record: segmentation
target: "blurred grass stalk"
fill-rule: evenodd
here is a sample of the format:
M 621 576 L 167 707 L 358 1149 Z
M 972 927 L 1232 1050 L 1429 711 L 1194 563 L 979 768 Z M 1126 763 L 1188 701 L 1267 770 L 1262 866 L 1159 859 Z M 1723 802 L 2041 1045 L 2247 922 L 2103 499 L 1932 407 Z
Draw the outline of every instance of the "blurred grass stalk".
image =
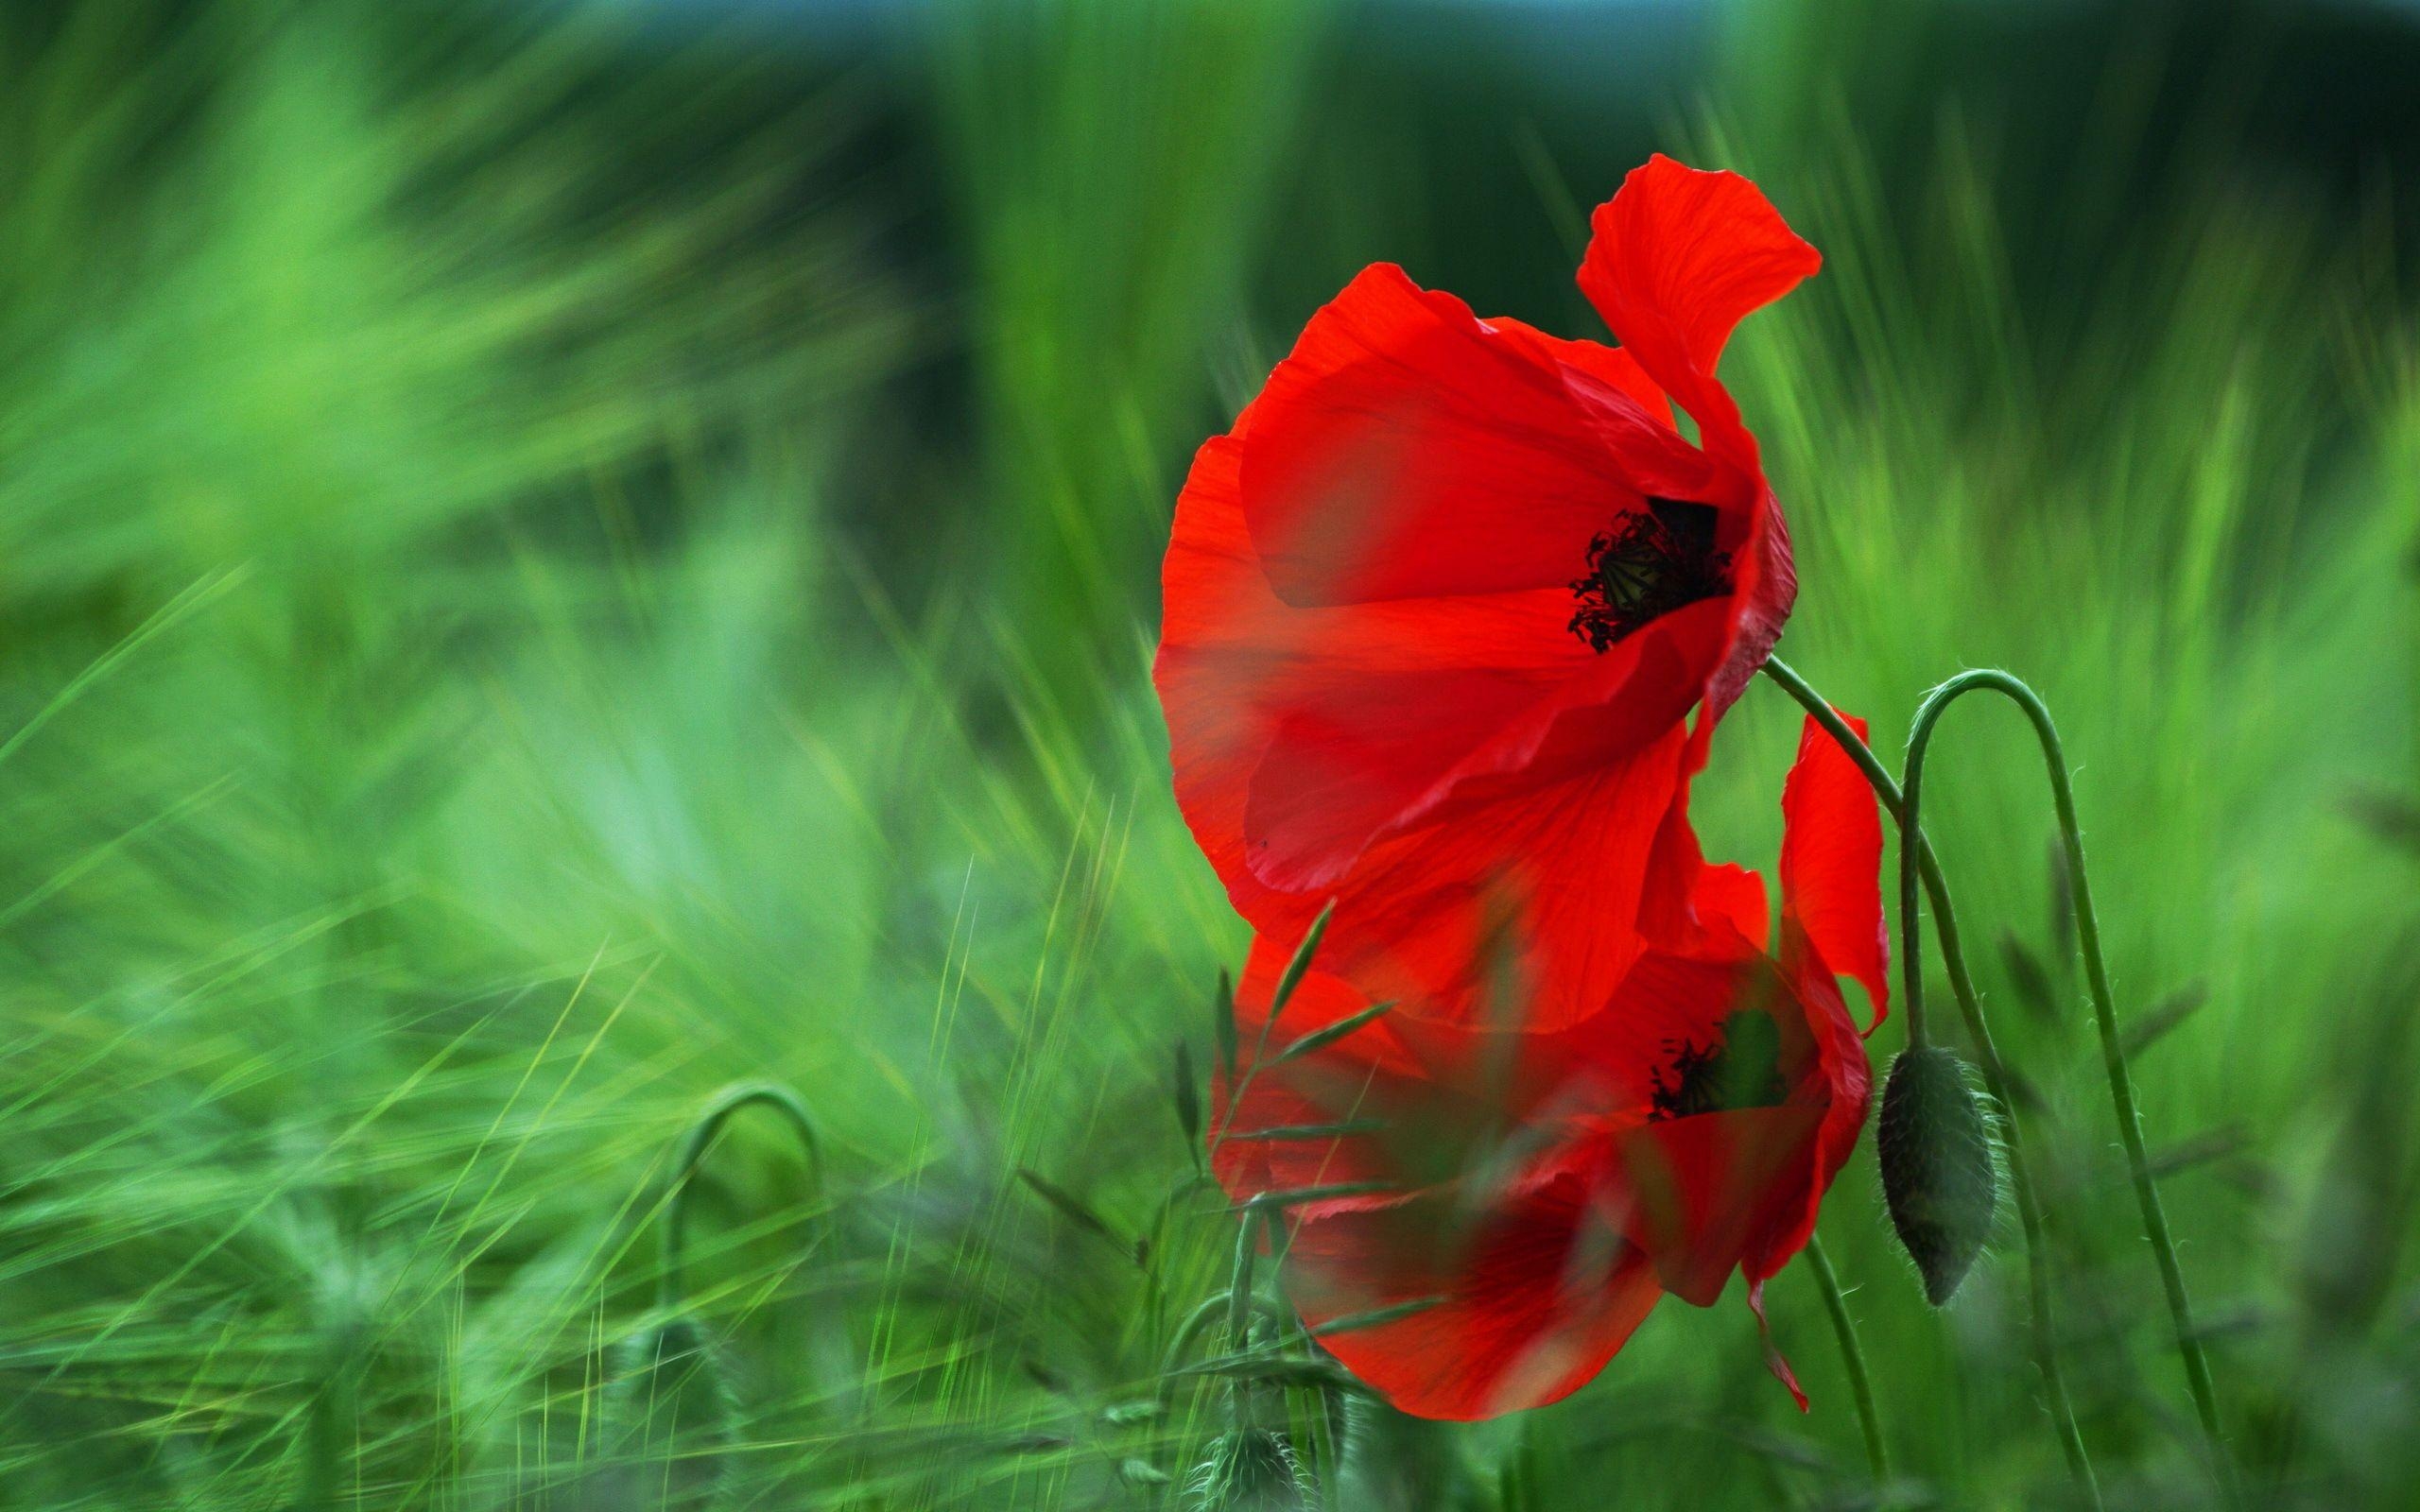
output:
M 1183 457 L 1216 424 L 1207 378 L 1213 346 L 1241 321 L 1248 276 L 1267 249 L 1270 214 L 1298 138 L 1329 0 L 943 0 L 932 9 L 934 88 L 973 284 L 968 330 L 985 459 L 980 493 L 994 503 L 978 562 L 993 571 L 1006 634 L 1042 652 L 1039 688 L 1080 730 L 1098 716 L 1103 699 L 1127 688 L 1137 587 L 1161 543 Z

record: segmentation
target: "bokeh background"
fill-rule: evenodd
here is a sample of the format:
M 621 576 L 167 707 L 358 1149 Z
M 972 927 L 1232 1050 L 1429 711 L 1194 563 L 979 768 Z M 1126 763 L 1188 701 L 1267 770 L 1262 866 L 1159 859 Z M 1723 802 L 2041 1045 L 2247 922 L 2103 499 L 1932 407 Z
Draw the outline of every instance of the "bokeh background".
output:
M 18 1 L 0 7 L 0 1505 L 35 1507 L 1172 1508 L 1214 1420 L 1199 1380 L 1160 1375 L 1180 1318 L 1222 1282 L 1233 1226 L 1197 1192 L 1174 1078 L 1208 1061 L 1212 985 L 1242 936 L 1175 816 L 1148 676 L 1159 551 L 1190 448 L 1227 422 L 1311 309 L 1371 259 L 1566 335 L 1597 332 L 1572 284 L 1587 210 L 1651 149 L 1752 172 L 1827 260 L 1823 276 L 1743 330 L 1726 363 L 1790 514 L 1806 589 L 1784 651 L 1893 750 L 1922 689 L 1962 665 L 2006 664 L 2036 681 L 2065 726 L 2148 1122 L 2255 1504 L 2403 1506 L 2420 1492 L 2420 1291 L 2412 1272 L 2420 782 L 2411 739 L 2420 483 L 2420 6 L 1526 0 Z M 2068 1371 L 2112 1506 L 2211 1504 L 2068 954 L 2041 770 L 2012 713 L 1980 708 L 1953 720 L 1927 795 L 2048 1194 Z M 1465 1432 L 1360 1420 L 1328 1505 L 1525 1511 L 1875 1503 L 1816 1289 L 1793 1270 L 1772 1285 L 1775 1329 L 1816 1400 L 1802 1419 L 1766 1374 L 1746 1307 L 1665 1305 L 1597 1384 L 1557 1408 Z M 1886 1236 L 1869 1149 L 1844 1173 L 1823 1223 L 1865 1334 L 1907 1503 L 2058 1506 L 2068 1494 L 2025 1348 L 2022 1255 L 2012 1229 L 1947 1313 L 1928 1312 Z M 1713 852 L 1770 868 L 1796 709 L 1751 688 L 1699 800 Z M 735 1117 L 694 1177 L 685 1297 L 659 1296 L 664 1195 L 679 1142 L 718 1087 L 752 1078 L 794 1088 L 821 1132 L 820 1170 L 777 1118 Z M 629 1362 L 676 1322 L 683 1368 L 646 1404 Z

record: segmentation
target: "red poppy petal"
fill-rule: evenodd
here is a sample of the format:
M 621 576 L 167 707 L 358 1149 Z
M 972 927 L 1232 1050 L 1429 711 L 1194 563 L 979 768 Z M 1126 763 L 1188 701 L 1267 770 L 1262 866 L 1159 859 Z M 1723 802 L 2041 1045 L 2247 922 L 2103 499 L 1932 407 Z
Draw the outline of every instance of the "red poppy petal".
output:
M 1580 275 L 1580 284 L 1622 343 L 1659 385 L 1705 425 L 1694 401 L 1710 379 L 1731 333 L 1744 316 L 1780 298 L 1821 266 L 1820 253 L 1794 233 L 1754 183 L 1733 173 L 1694 170 L 1659 154 L 1630 174 L 1615 196 L 1594 213 L 1591 240 Z
M 1763 1280 L 1750 1282 L 1747 1294 L 1749 1304 L 1756 1321 L 1768 1368 L 1786 1388 L 1802 1413 L 1808 1411 L 1810 1400 L 1774 1340 L 1763 1299 Z
M 1310 321 L 1256 402 L 1242 463 L 1243 494 L 1252 538 L 1278 596 L 1303 606 L 1563 587 L 1583 572 L 1590 538 L 1641 500 L 1554 359 L 1525 326 L 1482 321 L 1453 295 L 1422 289 L 1392 264 L 1366 269 Z M 1600 386 L 1596 398 L 1636 412 L 1637 401 Z
M 1402 999 L 1406 1015 L 1483 1024 L 1517 1014 L 1519 1027 L 1540 1031 L 1564 1025 L 1600 1006 L 1645 946 L 1635 925 L 1648 885 L 1648 859 L 1684 733 L 1677 724 L 1649 747 L 1595 771 L 1554 785 L 1514 792 L 1449 821 L 1432 824 L 1374 845 L 1337 885 L 1335 920 L 1322 956 L 1374 996 Z M 1288 895 L 1269 911 L 1307 913 Z M 1497 989 L 1510 982 L 1515 1001 L 1497 1002 Z
M 1539 1406 L 1564 1398 L 1597 1375 L 1649 1313 L 1660 1296 L 1651 1266 L 1603 1221 L 1581 1173 L 1568 1171 L 1503 1194 L 1474 1219 L 1445 1192 L 1396 1208 L 1327 1212 L 1298 1225 L 1286 1269 L 1288 1294 L 1325 1349 L 1400 1410 L 1432 1419 L 1472 1420 Z M 1443 1301 L 1390 1324 L 1330 1333 L 1320 1331 L 1343 1316 L 1432 1297 Z
M 1238 1202 L 1270 1190 L 1378 1180 L 1407 1192 L 1446 1184 L 1531 1162 L 1545 1150 L 1619 1131 L 1638 1122 L 1649 1092 L 1638 1047 L 1589 1019 L 1553 1031 L 1443 1022 L 1398 1006 L 1309 1050 L 1288 1054 L 1304 1037 L 1361 1015 L 1374 1001 L 1357 988 L 1316 968 L 1307 971 L 1273 1025 L 1267 1021 L 1268 998 L 1290 954 L 1257 939 L 1236 997 L 1243 1074 L 1214 1086 L 1213 1167 Z
M 1745 516 L 1734 554 L 1738 616 L 1733 644 L 1708 689 L 1708 708 L 1718 715 L 1729 706 L 1777 638 L 1794 598 L 1796 583 L 1786 525 L 1762 479 L 1757 448 L 1727 390 L 1713 376 L 1721 352 L 1739 318 L 1783 295 L 1820 267 L 1820 254 L 1792 232 L 1752 182 L 1731 173 L 1695 171 L 1660 155 L 1628 176 L 1622 187 L 1596 212 L 1579 283 L 1640 370 L 1697 421 L 1705 452 L 1729 474 L 1747 481 L 1739 495 L 1717 501 Z
M 1760 487 L 1757 527 L 1737 558 L 1735 598 L 1737 607 L 1731 651 L 1708 686 L 1707 709 L 1718 716 L 1729 707 L 1762 664 L 1780 637 L 1794 602 L 1797 586 L 1793 555 L 1785 517 L 1769 488 Z
M 1770 907 L 1762 877 L 1754 871 L 1731 864 L 1703 865 L 1690 896 L 1690 917 L 1703 933 L 1699 938 L 1738 939 L 1759 953 L 1766 949 L 1770 927 Z
M 1549 1037 L 1459 1028 L 1387 1014 L 1366 1021 L 1312 1050 L 1288 1053 L 1303 1037 L 1363 1014 L 1373 1001 L 1342 979 L 1315 969 L 1306 973 L 1273 1024 L 1267 1018 L 1268 998 L 1290 953 L 1258 940 L 1236 994 L 1242 1073 L 1214 1084 L 1212 1165 L 1222 1186 L 1239 1203 L 1276 1190 L 1379 1182 L 1394 1193 L 1378 1203 L 1385 1207 L 1421 1192 L 1537 1160 L 1541 1153 L 1594 1131 L 1589 1118 L 1607 1099 L 1577 1079 L 1585 1071 Z
M 1577 1051 L 1600 1068 L 1602 1079 L 1643 1114 L 1663 1067 L 1680 1046 L 1708 1047 L 1720 1041 L 1724 1022 L 1740 1010 L 1771 1008 L 1782 1037 L 1778 1049 L 1784 1072 L 1794 1079 L 1813 1059 L 1814 1045 L 1804 1025 L 1776 1000 L 1779 980 L 1772 961 L 1735 936 L 1721 954 L 1681 954 L 1659 948 L 1643 952 L 1596 1014 L 1573 1025 L 1570 1033 L 1582 1043 Z
M 1827 1109 L 1820 1105 L 1799 1104 L 1700 1114 L 1654 1122 L 1631 1132 L 1622 1142 L 1622 1160 L 1632 1186 L 1632 1233 L 1654 1259 L 1664 1288 L 1696 1306 L 1710 1306 L 1719 1297 L 1732 1273 L 1774 1248 L 1774 1234 L 1792 1230 L 1798 1214 L 1807 1209 L 1817 1138 Z
M 1729 864 L 1708 865 L 1687 812 L 1690 787 L 1710 748 L 1714 722 L 1702 714 L 1692 728 L 1683 755 L 1680 778 L 1655 843 L 1640 927 L 1665 952 L 1685 955 L 1733 956 L 1763 953 L 1769 933 L 1769 907 L 1762 878 L 1754 871 Z
M 1805 1146 L 1805 1160 L 1781 1178 L 1760 1201 L 1761 1222 L 1742 1239 L 1738 1259 L 1740 1271 L 1753 1282 L 1774 1275 L 1805 1246 L 1813 1231 L 1822 1200 L 1857 1144 L 1870 1107 L 1871 1074 L 1865 1046 L 1842 1000 L 1836 980 L 1814 954 L 1793 921 L 1785 918 L 1782 943 L 1783 969 L 1813 1045 L 1813 1068 L 1793 1095 L 1822 1113 Z
M 1434 1299 L 1434 1305 L 1387 1325 L 1321 1334 L 1335 1356 L 1404 1410 L 1434 1418 L 1475 1418 L 1540 1404 L 1564 1395 L 1593 1376 L 1656 1300 L 1654 1276 L 1590 1193 L 1605 1179 L 1607 1144 L 1589 1116 L 1606 1101 L 1568 1079 L 1586 1071 L 1572 1053 L 1581 1038 L 1464 1029 L 1383 1016 L 1303 1055 L 1279 1059 L 1282 1047 L 1366 1008 L 1364 993 L 1317 968 L 1306 973 L 1262 1040 L 1270 996 L 1288 953 L 1257 940 L 1237 997 L 1246 1065 L 1259 1061 L 1214 1143 L 1214 1171 L 1237 1202 L 1277 1190 L 1379 1181 L 1397 1189 L 1293 1204 L 1286 1284 L 1314 1332 L 1350 1315 Z
M 1287 723 L 1305 717 L 1346 721 L 1386 689 L 1407 707 L 1426 712 L 1469 711 L 1466 717 L 1432 717 L 1419 723 L 1392 758 L 1389 802 L 1416 793 L 1492 730 L 1488 720 L 1507 717 L 1593 661 L 1586 647 L 1563 630 L 1570 604 L 1566 593 L 1416 601 L 1325 610 L 1296 610 L 1280 603 L 1267 587 L 1243 522 L 1239 488 L 1242 438 L 1257 410 L 1201 449 L 1182 494 L 1163 573 L 1165 620 L 1154 679 L 1168 724 L 1177 796 L 1198 839 L 1248 917 L 1254 917 L 1244 843 L 1244 809 L 1252 779 Z M 1387 815 L 1381 805 L 1368 812 L 1354 846 Z
M 1819 1074 L 1827 1091 L 1824 1121 L 1816 1135 L 1811 1175 L 1803 1204 L 1759 1240 L 1743 1259 L 1742 1271 L 1754 1281 L 1773 1275 L 1803 1247 L 1813 1231 L 1821 1200 L 1855 1148 L 1870 1109 L 1872 1074 L 1865 1045 L 1841 997 L 1836 979 L 1803 937 L 1795 922 L 1785 918 L 1782 945 L 1785 976 L 1789 977 L 1814 1040 Z
M 1461 763 L 1577 679 L 1569 675 L 1485 662 L 1525 650 L 1497 638 L 1501 623 L 1524 620 L 1532 638 L 1558 637 L 1588 655 L 1562 627 L 1571 599 L 1556 593 L 1543 619 L 1506 602 L 1531 595 L 1498 595 L 1485 599 L 1411 601 L 1333 611 L 1367 621 L 1415 603 L 1437 610 L 1401 631 L 1406 642 L 1425 647 L 1434 663 L 1409 672 L 1355 667 L 1326 647 L 1236 687 L 1233 697 L 1255 701 L 1275 716 L 1255 771 L 1244 817 L 1252 868 L 1265 882 L 1293 890 L 1322 890 L 1339 884 L 1373 839 L 1425 818 L 1451 790 L 1447 780 Z M 1357 627 L 1339 633 L 1395 634 L 1396 627 Z M 1482 611 L 1498 604 L 1508 608 L 1500 622 Z
M 1535 1005 L 1542 1023 L 1573 1017 L 1600 1004 L 1637 951 L 1633 923 L 1645 886 L 1646 852 L 1668 801 L 1683 737 L 1675 723 L 1721 633 L 1721 605 L 1709 602 L 1671 614 L 1601 657 L 1559 632 L 1546 643 L 1587 665 L 1503 728 L 1475 732 L 1487 742 L 1442 777 L 1428 770 L 1451 747 L 1421 735 L 1388 761 L 1354 746 L 1288 743 L 1362 702 L 1353 679 L 1401 687 L 1396 670 L 1459 646 L 1490 655 L 1483 621 L 1503 599 L 1438 600 L 1302 610 L 1280 604 L 1260 578 L 1240 515 L 1237 437 L 1202 447 L 1182 495 L 1166 564 L 1164 630 L 1154 676 L 1169 729 L 1174 782 L 1182 812 L 1239 911 L 1263 935 L 1291 942 L 1333 896 L 1340 909 L 1329 962 L 1346 971 L 1392 956 L 1365 986 L 1433 1003 L 1432 1013 L 1459 1014 L 1492 964 L 1485 943 L 1509 930 L 1519 943 L 1524 978 L 1555 983 Z M 1287 807 L 1288 789 L 1339 794 L 1333 816 Z M 1358 780 L 1342 785 L 1314 781 L 1322 760 Z M 1439 727 L 1459 728 L 1462 710 L 1434 710 Z M 1416 620 L 1428 611 L 1444 632 L 1425 635 Z M 1257 405 L 1236 426 L 1241 436 L 1258 425 Z
M 1634 398 L 1653 416 L 1668 422 L 1673 417 L 1670 400 L 1629 351 L 1585 342 L 1558 340 L 1554 350 L 1559 356 Z
M 1274 1024 L 1266 1016 L 1270 991 L 1292 953 L 1256 940 L 1236 1000 L 1241 1070 L 1250 1074 L 1213 1079 L 1212 1172 L 1238 1203 L 1267 1192 L 1348 1182 L 1400 1181 L 1405 1174 L 1389 1142 L 1363 1135 L 1270 1139 L 1268 1132 L 1365 1122 L 1405 1105 L 1425 1091 L 1426 1069 L 1401 1042 L 1385 1016 L 1368 1022 L 1321 1051 L 1280 1063 L 1275 1058 L 1290 1042 L 1366 1010 L 1372 1001 L 1339 977 L 1315 970 L 1305 973 Z
M 1722 644 L 1725 605 L 1716 600 L 1688 606 L 1587 661 L 1577 673 L 1554 682 L 1518 668 L 1450 664 L 1488 654 L 1485 639 L 1460 632 L 1477 607 L 1520 595 L 1423 602 L 1436 610 L 1407 633 L 1448 663 L 1420 672 L 1347 671 L 1325 657 L 1262 677 L 1249 696 L 1285 706 L 1253 778 L 1244 819 L 1252 869 L 1271 886 L 1325 894 L 1342 885 L 1365 849 L 1388 834 L 1451 820 L 1493 824 L 1490 810 L 1541 786 L 1616 768 L 1678 723 L 1697 697 Z M 1409 607 L 1400 604 L 1342 610 L 1362 621 Z
M 1266 747 L 1273 716 L 1255 700 L 1236 696 L 1253 662 L 1282 666 L 1299 636 L 1261 580 L 1243 524 L 1237 478 L 1246 412 L 1231 435 L 1214 438 L 1200 448 L 1177 506 L 1171 539 L 1163 565 L 1163 630 L 1152 676 L 1168 730 L 1174 789 L 1182 815 L 1241 913 L 1260 923 L 1253 894 L 1268 891 L 1253 882 L 1244 858 L 1243 813 L 1253 772 Z
M 1671 429 L 1672 403 L 1630 351 L 1533 333 L 1534 339 L 1563 366 L 1565 379 L 1621 462 L 1629 482 L 1649 495 L 1710 504 L 1721 513 L 1718 541 L 1732 557 L 1735 578 L 1731 642 L 1705 688 L 1707 708 L 1718 716 L 1728 708 L 1776 642 L 1795 597 L 1796 578 L 1786 522 L 1756 467 L 1756 449 L 1721 386 L 1707 381 L 1697 398 L 1695 411 L 1717 416 L 1705 452 L 1690 446 Z M 1636 404 L 1604 400 L 1603 390 L 1612 389 Z
M 1724 501 L 1726 507 L 1752 513 L 1734 550 L 1737 616 L 1732 645 L 1707 688 L 1707 710 L 1718 715 L 1729 707 L 1776 641 L 1794 598 L 1796 582 L 1786 524 L 1762 478 L 1758 449 L 1730 395 L 1713 374 L 1723 346 L 1741 317 L 1786 293 L 1821 265 L 1818 253 L 1791 232 L 1754 184 L 1733 174 L 1694 171 L 1659 155 L 1628 176 L 1621 189 L 1594 215 L 1592 241 L 1580 274 L 1581 285 L 1641 369 L 1697 421 L 1704 452 L 1753 485 L 1746 499 Z
M 1856 1140 L 1867 1100 L 1863 1051 L 1828 973 L 1796 983 L 1769 957 L 1735 938 L 1729 956 L 1684 956 L 1655 952 L 1641 958 L 1601 1016 L 1578 1028 L 1609 1063 L 1598 1083 L 1636 1099 L 1638 1117 L 1617 1135 L 1625 1231 L 1652 1257 L 1665 1288 L 1700 1306 L 1711 1303 L 1735 1269 L 1754 1280 L 1771 1273 L 1804 1245 L 1817 1204 Z M 1670 1106 L 1689 1090 L 1682 1074 L 1684 1057 L 1736 1053 L 1741 1016 L 1766 1014 L 1781 1037 L 1772 1047 L 1787 1100 L 1774 1106 L 1686 1110 Z M 1802 950 L 1786 936 L 1785 952 Z
M 1784 913 L 1797 922 L 1810 947 L 1830 970 L 1856 979 L 1870 996 L 1876 1025 L 1888 1014 L 1889 941 L 1878 886 L 1883 840 L 1879 806 L 1869 782 L 1853 760 L 1810 714 L 1804 723 L 1800 748 L 1783 791 L 1784 833 L 1779 866 Z M 1862 719 L 1841 715 L 1861 740 L 1868 730 Z
M 1683 438 L 1675 427 L 1672 402 L 1629 351 L 1596 342 L 1560 337 L 1509 318 L 1490 318 L 1488 325 L 1509 335 L 1517 333 L 1558 365 L 1566 389 L 1579 404 L 1582 415 L 1620 460 L 1624 480 L 1644 494 L 1723 505 L 1734 505 L 1753 491 L 1751 484 Z
M 1373 839 L 1426 818 L 1467 788 L 1466 806 L 1621 759 L 1626 744 L 1657 734 L 1691 698 L 1703 663 L 1719 653 L 1720 606 L 1692 606 L 1599 657 L 1566 629 L 1573 601 L 1565 590 L 1297 610 L 1279 601 L 1265 583 L 1241 514 L 1240 468 L 1245 435 L 1256 434 L 1263 409 L 1256 404 L 1230 435 L 1201 447 L 1181 497 L 1164 572 L 1164 627 L 1154 677 L 1168 723 L 1178 799 L 1197 837 L 1247 918 L 1274 934 L 1300 920 L 1265 914 L 1254 903 L 1273 892 L 1319 893 L 1306 906 L 1313 913 Z
M 1230 434 L 1202 447 L 1182 494 L 1164 571 L 1165 624 L 1155 679 L 1167 717 L 1180 805 L 1239 909 L 1260 929 L 1282 934 L 1340 890 L 1367 849 L 1387 836 L 1627 758 L 1642 736 L 1657 735 L 1703 694 L 1735 630 L 1724 601 L 1690 605 L 1599 656 L 1571 632 L 1568 579 L 1585 561 L 1584 547 L 1556 570 L 1563 579 L 1546 590 L 1303 608 L 1273 593 L 1246 512 L 1249 458 L 1276 423 L 1283 386 L 1274 382 Z M 1623 411 L 1632 433 L 1657 437 L 1631 450 L 1665 449 L 1660 467 L 1704 469 L 1705 462 L 1627 396 L 1605 399 L 1617 380 L 1636 382 L 1633 366 L 1605 348 L 1551 340 L 1509 321 L 1503 339 L 1562 353 L 1545 366 L 1597 385 L 1587 406 L 1600 418 Z M 1301 895 L 1302 907 L 1265 911 L 1254 904 L 1280 894 Z M 1356 287 L 1387 285 L 1367 276 Z

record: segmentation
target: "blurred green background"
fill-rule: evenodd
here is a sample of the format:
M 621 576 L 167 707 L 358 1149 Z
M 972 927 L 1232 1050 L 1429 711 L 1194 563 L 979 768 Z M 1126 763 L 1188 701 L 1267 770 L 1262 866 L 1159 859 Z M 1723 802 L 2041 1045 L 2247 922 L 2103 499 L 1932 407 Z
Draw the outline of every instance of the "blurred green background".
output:
M 1232 1226 L 1200 1192 L 1173 1091 L 1178 1044 L 1206 1065 L 1211 986 L 1242 936 L 1175 816 L 1148 676 L 1160 546 L 1190 448 L 1225 424 L 1312 308 L 1371 259 L 1567 335 L 1597 333 L 1572 284 L 1587 210 L 1652 149 L 1752 172 L 1827 260 L 1824 275 L 1744 331 L 1726 364 L 1792 519 L 1805 591 L 1783 651 L 1893 750 L 1923 688 L 1963 665 L 2005 664 L 2036 681 L 2065 726 L 2147 1115 L 2254 1505 L 2404 1506 L 2420 1495 L 2420 1290 L 2412 1271 L 2420 782 L 2411 739 L 2420 479 L 2420 8 L 1749 1 L 1730 5 L 1140 0 L 583 4 L 20 0 L 0 30 L 0 1506 L 1174 1508 L 1219 1399 L 1161 1368 L 1182 1316 L 1222 1282 Z M 1954 719 L 1927 796 L 2048 1194 L 2068 1372 L 2112 1506 L 2210 1505 L 2061 926 L 2042 775 L 2013 714 Z M 1793 1268 L 1770 1289 L 1776 1331 L 1816 1401 L 1803 1419 L 1766 1375 L 1746 1308 L 1665 1305 L 1592 1388 L 1524 1419 L 1427 1434 L 1359 1415 L 1329 1506 L 1556 1509 L 1874 1504 L 1838 1357 L 1812 1284 Z M 2060 1506 L 2069 1496 L 2025 1346 L 2023 1261 L 2013 1227 L 1950 1311 L 1931 1314 L 1889 1241 L 1867 1149 L 1825 1209 L 1910 1504 Z M 1796 709 L 1752 687 L 1699 800 L 1713 852 L 1770 868 Z M 821 1133 L 820 1172 L 766 1113 L 734 1117 L 692 1181 L 685 1296 L 657 1290 L 674 1150 L 717 1088 L 762 1078 L 797 1089 Z

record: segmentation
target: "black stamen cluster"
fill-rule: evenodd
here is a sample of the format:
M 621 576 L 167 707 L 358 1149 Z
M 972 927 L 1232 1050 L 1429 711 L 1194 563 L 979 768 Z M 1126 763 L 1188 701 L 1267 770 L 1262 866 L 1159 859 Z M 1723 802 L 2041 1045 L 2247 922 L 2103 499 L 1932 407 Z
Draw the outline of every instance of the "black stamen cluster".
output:
M 1782 1106 L 1789 1096 L 1781 1067 L 1779 1028 L 1768 1014 L 1743 1010 L 1726 1017 L 1713 1042 L 1702 1048 L 1685 1040 L 1669 1041 L 1671 1083 L 1659 1072 L 1651 1097 L 1650 1122 L 1740 1108 Z
M 1616 528 L 1593 537 L 1587 555 L 1588 574 L 1568 585 L 1581 603 L 1567 627 L 1599 653 L 1667 612 L 1731 592 L 1730 553 L 1714 550 L 1716 510 L 1708 505 L 1650 497 L 1646 508 L 1628 515 Z

